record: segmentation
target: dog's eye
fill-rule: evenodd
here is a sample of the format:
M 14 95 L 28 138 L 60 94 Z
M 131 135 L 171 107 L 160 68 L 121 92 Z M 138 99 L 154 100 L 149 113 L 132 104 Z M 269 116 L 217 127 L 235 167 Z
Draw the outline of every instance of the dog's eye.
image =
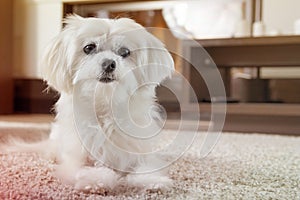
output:
M 96 44 L 92 43 L 87 45 L 83 48 L 84 53 L 88 55 L 89 54 L 93 52 L 94 52 L 94 51 L 96 48 Z
M 124 58 L 128 57 L 130 54 L 130 50 L 129 49 L 125 47 L 121 47 L 117 52 L 117 54 Z

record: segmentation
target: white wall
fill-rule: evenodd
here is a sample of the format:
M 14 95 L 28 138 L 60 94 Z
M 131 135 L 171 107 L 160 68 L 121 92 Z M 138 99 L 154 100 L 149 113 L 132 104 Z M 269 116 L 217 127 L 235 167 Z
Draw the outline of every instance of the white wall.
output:
M 61 22 L 63 9 L 61 0 L 14 0 L 14 52 L 13 56 L 14 60 L 13 67 L 13 74 L 15 78 L 40 78 L 39 73 L 39 65 L 43 52 L 43 50 L 47 44 L 54 36 L 58 34 L 61 29 Z
M 297 19 L 300 19 L 300 0 L 263 0 L 263 20 L 266 24 L 269 30 L 275 29 L 279 31 L 282 34 L 292 34 L 293 32 L 294 21 Z

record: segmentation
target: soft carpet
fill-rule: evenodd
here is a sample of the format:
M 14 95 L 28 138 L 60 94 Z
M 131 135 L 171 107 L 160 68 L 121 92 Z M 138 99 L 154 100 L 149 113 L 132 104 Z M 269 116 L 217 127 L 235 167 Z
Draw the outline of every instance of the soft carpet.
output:
M 105 195 L 94 193 L 86 193 L 74 190 L 72 186 L 63 183 L 58 179 L 53 176 L 55 164 L 42 158 L 35 154 L 31 153 L 0 153 L 0 199 L 115 199 L 171 199 L 169 200 L 179 199 L 285 199 L 289 200 L 300 199 L 300 137 L 254 134 L 223 133 L 218 143 L 210 154 L 204 158 L 199 158 L 200 145 L 203 138 L 199 132 L 200 136 L 194 144 L 184 156 L 171 165 L 169 172 L 171 177 L 174 181 L 174 187 L 169 191 L 164 193 L 156 192 L 148 193 L 139 192 L 134 188 L 121 187 L 109 192 Z
M 174 186 L 171 191 L 164 193 L 140 193 L 131 188 L 119 188 L 109 193 L 105 196 L 94 193 L 87 193 L 76 191 L 70 186 L 62 183 L 52 175 L 54 163 L 48 161 L 41 158 L 34 154 L 26 153 L 13 153 L 0 155 L 0 199 L 171 199 L 264 199 L 300 199 L 300 138 L 294 137 L 290 137 L 250 134 L 252 135 L 224 133 L 221 138 L 218 144 L 210 155 L 203 159 L 197 157 L 198 146 L 194 145 L 184 156 L 171 166 L 169 173 L 174 181 Z

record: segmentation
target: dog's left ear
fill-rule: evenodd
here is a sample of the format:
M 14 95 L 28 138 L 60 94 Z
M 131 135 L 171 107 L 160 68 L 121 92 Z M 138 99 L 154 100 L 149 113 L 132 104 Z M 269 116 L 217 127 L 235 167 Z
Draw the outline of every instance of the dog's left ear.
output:
M 155 37 L 149 33 L 148 34 L 151 39 L 147 41 L 147 46 L 144 52 L 143 53 L 144 57 L 140 59 L 142 60 L 141 66 L 145 69 L 142 70 L 145 71 L 144 76 L 144 78 L 146 78 L 145 82 L 150 82 L 159 84 L 160 83 L 165 79 L 171 77 L 175 69 L 174 67 L 174 63 L 173 59 L 171 55 L 165 47 L 163 43 Z
M 142 75 L 140 77 L 144 83 L 150 82 L 159 84 L 166 78 L 171 76 L 174 71 L 174 63 L 172 57 L 162 42 L 149 32 L 142 26 L 134 21 L 130 19 L 124 18 L 120 18 L 115 21 L 115 23 L 119 23 L 117 27 L 125 27 L 124 32 L 129 40 L 136 45 L 133 49 L 136 54 L 136 63 L 138 67 L 140 67 Z

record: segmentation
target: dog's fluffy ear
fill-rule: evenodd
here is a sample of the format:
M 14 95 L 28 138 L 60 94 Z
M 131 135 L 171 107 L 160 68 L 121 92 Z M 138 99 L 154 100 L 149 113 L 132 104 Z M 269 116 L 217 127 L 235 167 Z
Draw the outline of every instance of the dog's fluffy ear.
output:
M 133 48 L 136 55 L 137 66 L 142 68 L 141 71 L 142 75 L 139 78 L 143 79 L 143 82 L 146 83 L 150 82 L 153 83 L 161 83 L 165 78 L 170 77 L 174 71 L 174 62 L 172 57 L 162 42 L 145 29 L 143 26 L 135 22 L 134 20 L 126 18 L 120 18 L 115 21 L 120 31 L 126 35 L 127 39 L 130 43 L 135 44 Z
M 155 37 L 149 33 L 151 39 L 147 41 L 149 43 L 146 45 L 150 48 L 146 48 L 143 52 L 140 59 L 142 60 L 141 66 L 145 66 L 143 70 L 144 72 L 144 77 L 147 79 L 144 81 L 149 82 L 156 83 L 160 83 L 166 78 L 170 78 L 173 73 L 175 69 L 174 68 L 174 62 L 172 57 L 162 42 Z
M 45 51 L 44 56 L 42 60 L 40 72 L 45 81 L 47 81 L 48 85 L 60 92 L 65 92 L 69 93 L 72 89 L 72 69 L 73 59 L 72 55 L 75 48 L 71 48 L 74 42 L 71 41 L 72 35 L 77 26 L 81 22 L 83 18 L 77 15 L 69 15 L 64 21 L 65 27 L 61 33 L 53 39 L 53 40 L 48 46 Z
M 75 27 L 81 23 L 84 19 L 84 18 L 76 14 L 70 14 L 65 17 L 67 18 L 64 18 L 63 22 L 66 26 L 66 28 Z

